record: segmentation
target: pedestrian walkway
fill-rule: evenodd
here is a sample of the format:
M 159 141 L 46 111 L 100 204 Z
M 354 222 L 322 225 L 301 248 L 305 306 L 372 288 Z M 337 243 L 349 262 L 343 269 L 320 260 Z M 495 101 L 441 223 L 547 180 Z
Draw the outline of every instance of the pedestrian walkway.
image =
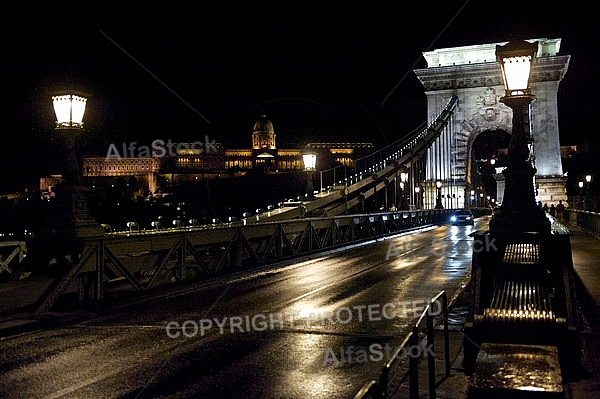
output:
M 600 240 L 576 227 L 568 226 L 574 234 L 572 238 L 572 251 L 575 273 L 576 292 L 581 318 L 580 334 L 582 342 L 582 367 L 579 380 L 566 384 L 567 398 L 580 399 L 596 399 L 600 397 Z
M 564 382 L 565 399 L 600 399 L 600 240 L 576 226 L 567 226 L 573 234 L 571 238 L 571 246 L 574 265 L 576 294 L 581 321 L 580 332 L 582 351 L 581 355 L 582 366 L 573 379 Z M 468 285 L 463 293 L 454 304 L 450 312 L 450 355 L 452 370 L 449 377 L 444 376 L 443 339 L 443 331 L 438 330 L 435 337 L 436 347 L 436 395 L 438 399 L 467 399 L 470 379 L 462 367 L 464 338 L 463 329 L 466 318 L 465 309 L 470 306 L 470 288 Z M 428 387 L 429 383 L 428 366 L 426 359 L 420 362 L 418 374 L 419 398 L 423 399 L 430 398 Z M 408 381 L 404 381 L 391 398 L 409 398 Z

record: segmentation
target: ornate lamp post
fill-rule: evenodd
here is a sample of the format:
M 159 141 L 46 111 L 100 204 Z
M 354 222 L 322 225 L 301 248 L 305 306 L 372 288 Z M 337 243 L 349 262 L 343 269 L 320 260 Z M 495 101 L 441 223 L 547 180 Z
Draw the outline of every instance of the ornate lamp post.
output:
M 83 93 L 71 92 L 67 94 L 61 94 L 52 96 L 54 110 L 56 117 L 55 130 L 65 138 L 66 149 L 62 174 L 63 179 L 71 181 L 76 180 L 79 174 L 78 164 L 75 153 L 75 137 L 84 131 L 83 126 L 83 116 L 84 116 L 87 98 Z
M 308 197 L 314 197 L 314 186 L 312 180 L 313 173 L 316 169 L 316 154 L 309 152 L 302 155 L 305 169 L 307 173 L 308 177 L 307 185 L 307 189 L 306 189 Z
M 440 181 L 436 181 L 436 185 L 437 193 L 435 209 L 443 209 L 441 192 L 442 182 Z
M 102 236 L 104 232 L 101 227 L 90 215 L 87 204 L 87 188 L 80 184 L 79 169 L 75 148 L 75 138 L 84 131 L 83 122 L 87 97 L 84 93 L 72 91 L 58 93 L 52 96 L 53 104 L 56 117 L 55 132 L 64 139 L 65 147 L 65 153 L 63 158 L 62 173 L 63 182 L 55 187 L 56 195 L 56 214 L 48 221 L 47 232 L 51 239 L 56 239 L 67 244 L 69 239 L 73 239 L 97 236 Z
M 505 177 L 505 187 L 503 201 L 499 210 L 490 221 L 490 233 L 497 234 L 505 234 L 531 232 L 550 233 L 550 223 L 545 214 L 536 204 L 533 178 L 536 172 L 532 164 L 530 149 L 529 145 L 531 141 L 530 108 L 535 96 L 530 93 L 529 80 L 533 61 L 536 55 L 538 46 L 537 42 L 532 43 L 524 42 L 511 42 L 503 46 L 496 46 L 496 53 L 497 59 L 501 66 L 505 87 L 505 96 L 499 100 L 513 110 L 512 125 L 512 131 L 509 144 L 508 157 L 508 164 L 503 173 Z

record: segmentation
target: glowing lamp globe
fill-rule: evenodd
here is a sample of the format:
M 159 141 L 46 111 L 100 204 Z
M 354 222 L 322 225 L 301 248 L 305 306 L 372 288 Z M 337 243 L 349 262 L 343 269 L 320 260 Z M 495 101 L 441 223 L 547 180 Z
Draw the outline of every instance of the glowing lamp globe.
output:
M 502 46 L 496 46 L 496 54 L 497 60 L 500 64 L 505 87 L 505 96 L 530 95 L 530 90 L 529 83 L 533 61 L 536 55 L 538 47 L 538 42 L 531 43 L 524 41 L 510 42 Z
M 84 116 L 87 98 L 81 95 L 73 94 L 52 95 L 53 104 L 56 117 L 56 128 L 70 128 L 74 127 L 81 128 L 83 127 L 83 116 Z
M 302 155 L 305 168 L 305 170 L 310 171 L 315 170 L 316 168 L 316 154 L 312 153 L 307 153 Z

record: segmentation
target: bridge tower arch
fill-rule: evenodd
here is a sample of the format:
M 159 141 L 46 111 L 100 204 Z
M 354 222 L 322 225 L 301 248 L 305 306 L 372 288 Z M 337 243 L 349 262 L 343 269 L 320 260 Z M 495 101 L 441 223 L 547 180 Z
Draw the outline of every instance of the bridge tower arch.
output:
M 428 151 L 425 188 L 429 193 L 426 198 L 435 198 L 436 182 L 442 181 L 442 197 L 447 197 L 446 191 L 457 192 L 459 197 L 456 203 L 459 207 L 468 206 L 473 180 L 471 168 L 471 148 L 474 138 L 486 130 L 502 130 L 510 133 L 512 129 L 512 110 L 498 101 L 504 92 L 501 70 L 495 55 L 496 45 L 503 45 L 507 42 L 439 49 L 423 53 L 428 67 L 414 71 L 424 88 L 427 97 L 428 117 L 429 121 L 436 117 L 451 95 L 459 97 L 459 105 L 453 116 L 448 135 L 439 137 Z M 532 153 L 536 169 L 536 200 L 556 205 L 560 199 L 567 204 L 567 199 L 560 152 L 557 97 L 558 87 L 568 68 L 570 56 L 559 54 L 561 39 L 544 39 L 527 40 L 538 42 L 538 51 L 532 72 L 531 87 L 536 99 L 532 104 Z

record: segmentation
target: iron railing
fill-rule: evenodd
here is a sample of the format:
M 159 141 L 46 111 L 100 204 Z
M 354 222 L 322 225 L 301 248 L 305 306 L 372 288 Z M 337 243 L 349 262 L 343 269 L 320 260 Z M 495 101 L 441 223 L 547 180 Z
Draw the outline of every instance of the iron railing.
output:
M 576 226 L 588 232 L 597 238 L 600 238 L 600 213 L 593 212 L 580 210 L 570 209 L 566 209 L 563 213 L 564 221 L 571 224 Z
M 106 235 L 83 240 L 82 253 L 62 277 L 54 280 L 38 301 L 37 312 L 45 312 L 51 309 L 60 297 L 69 290 L 79 292 L 81 302 L 97 303 L 106 299 L 107 294 L 134 292 L 142 292 L 158 286 L 191 279 L 202 280 L 229 273 L 298 258 L 312 254 L 338 249 L 408 230 L 421 226 L 447 223 L 452 210 L 422 210 L 373 213 L 330 217 L 297 219 L 238 226 L 225 226 L 209 228 L 178 228 L 139 233 Z
M 443 328 L 445 378 L 449 377 L 451 371 L 448 320 L 448 301 L 446 292 L 442 291 L 432 298 L 411 330 L 382 369 L 377 380 L 371 380 L 367 381 L 353 399 L 392 399 L 404 397 L 406 393 L 402 388 L 403 382 L 408 381 L 408 398 L 413 399 L 419 399 L 419 365 L 423 358 L 427 357 L 427 387 L 430 398 L 435 398 L 437 382 L 435 363 L 435 331 L 436 327 L 434 321 L 435 317 L 442 317 L 438 322 Z M 430 347 L 430 350 L 418 350 L 419 356 L 413 356 L 413 349 L 426 347 Z M 432 308 L 433 303 L 438 303 L 441 314 L 435 312 Z M 401 356 L 408 353 L 410 356 Z

